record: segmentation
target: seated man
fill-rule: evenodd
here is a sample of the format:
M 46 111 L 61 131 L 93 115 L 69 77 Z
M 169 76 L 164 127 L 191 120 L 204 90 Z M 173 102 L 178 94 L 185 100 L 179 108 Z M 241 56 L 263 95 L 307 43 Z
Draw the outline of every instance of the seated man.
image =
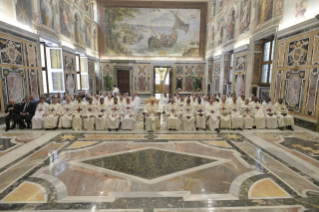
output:
M 271 129 L 276 129 L 278 125 L 277 124 L 277 118 L 274 114 L 274 109 L 270 101 L 270 99 L 271 98 L 267 97 L 262 105 L 264 112 L 266 120 L 266 128 Z
M 145 107 L 144 112 L 146 115 L 146 129 L 148 132 L 153 131 L 155 131 L 160 125 L 158 116 L 159 110 L 159 108 L 157 104 L 155 104 L 155 98 L 152 97 L 150 103 L 148 103 Z
M 57 97 L 53 96 L 52 99 L 52 104 L 47 107 L 46 114 L 44 120 L 44 128 L 47 129 L 56 129 L 58 125 L 59 117 L 62 113 L 62 107 L 58 102 L 58 101 Z
M 5 131 L 9 131 L 7 130 L 11 129 L 15 129 L 16 125 L 16 117 L 18 117 L 20 112 L 20 107 L 17 103 L 16 105 L 15 102 L 12 98 L 10 101 L 9 99 L 9 104 L 6 109 L 5 112 L 5 113 L 9 113 L 6 117 L 5 119 L 6 127 Z M 10 122 L 10 121 L 14 122 L 10 129 Z
M 29 129 L 31 128 L 30 124 L 33 116 L 34 116 L 36 107 L 32 102 L 31 104 L 29 97 L 25 97 L 25 103 L 22 107 L 20 111 L 20 115 L 16 116 L 15 120 L 17 124 L 18 122 L 20 126 L 20 129 L 22 129 L 26 128 L 24 121 L 24 119 L 27 124 L 27 128 Z
M 74 107 L 73 114 L 72 126 L 74 130 L 82 130 L 83 126 L 83 124 L 82 119 L 85 113 L 86 108 L 86 104 L 82 101 L 82 99 L 80 95 L 77 98 L 77 102 L 75 103 L 73 103 L 73 109 Z
M 135 104 L 131 103 L 131 99 L 128 96 L 126 99 L 126 103 L 127 104 L 123 105 L 122 120 L 122 129 L 132 130 L 133 129 L 134 121 L 134 112 L 135 110 L 134 105 Z
M 219 107 L 216 107 L 216 105 L 214 105 L 214 103 L 216 99 L 214 96 L 212 99 L 210 99 L 209 103 L 205 108 L 206 113 L 207 121 L 208 128 L 212 131 L 214 130 L 218 132 L 219 134 L 220 130 L 219 131 L 220 114 Z
M 242 130 L 244 122 L 243 117 L 241 114 L 241 107 L 237 103 L 237 99 L 238 98 L 234 97 L 233 98 L 232 104 L 231 102 L 228 107 L 229 107 L 231 112 L 230 112 L 232 123 L 232 129 L 238 129 Z
M 219 105 L 219 109 L 221 114 L 220 123 L 220 128 L 231 129 L 231 118 L 229 114 L 230 112 L 230 110 L 228 106 L 229 106 L 226 102 L 226 96 L 223 96 L 221 99 L 221 101 Z
M 206 121 L 205 110 L 205 106 L 202 102 L 201 98 L 198 98 L 198 102 L 195 108 L 196 108 L 196 130 L 200 130 L 198 129 L 200 128 L 204 130 L 206 130 Z
M 62 108 L 62 114 L 60 115 L 59 128 L 62 128 L 67 129 L 72 128 L 72 123 L 74 111 L 74 106 L 72 102 L 70 97 L 68 95 L 66 98 L 66 101 Z
M 94 103 L 93 105 L 93 100 L 91 96 L 90 96 L 88 100 L 89 101 L 87 105 L 86 106 L 85 113 L 83 117 L 83 128 L 86 130 L 90 131 L 94 130 L 95 125 L 96 111 L 96 107 Z
M 243 103 L 241 107 L 242 111 L 241 109 L 241 114 L 244 118 L 243 117 L 244 121 L 244 129 L 252 129 L 254 120 L 253 112 L 252 107 L 249 103 L 249 99 L 246 99 L 244 103 L 244 105 Z
M 46 110 L 48 105 L 45 101 L 45 97 L 44 96 L 40 98 L 40 101 L 37 106 L 35 115 L 33 116 L 32 121 L 32 129 L 42 129 L 44 126 L 44 117 L 46 113 Z
M 277 100 L 279 101 L 274 105 L 274 106 L 276 113 L 276 117 L 277 115 L 279 129 L 283 130 L 283 127 L 289 127 L 287 128 L 293 131 L 292 125 L 293 127 L 294 125 L 294 118 L 290 115 L 288 114 L 288 110 L 284 103 L 283 105 L 283 100 L 281 98 Z
M 183 125 L 183 129 L 186 131 L 194 131 L 195 129 L 194 109 L 193 105 L 191 103 L 191 99 L 189 98 L 188 97 L 187 102 L 183 107 L 182 118 Z
M 173 130 L 178 130 L 180 126 L 180 118 L 179 120 L 180 109 L 178 105 L 178 104 L 175 103 L 175 99 L 173 98 L 171 98 L 171 102 L 167 105 L 165 109 L 165 113 L 167 117 L 167 128 L 170 130 L 175 129 Z
M 97 111 L 96 124 L 96 129 L 99 130 L 106 130 L 107 128 L 108 109 L 108 105 L 105 104 L 104 99 L 103 97 L 100 97 L 100 103 L 97 107 Z
M 112 129 L 116 129 L 114 130 L 118 131 L 120 123 L 120 118 L 122 110 L 122 106 L 118 103 L 118 98 L 116 97 L 115 96 L 113 100 L 114 102 L 109 109 L 108 115 L 109 113 L 108 124 L 108 128 L 110 132 Z
M 264 129 L 265 127 L 265 118 L 263 110 L 261 105 L 258 101 L 257 97 L 254 97 L 253 102 L 249 104 L 252 106 L 252 107 L 254 115 L 254 128 L 260 129 Z

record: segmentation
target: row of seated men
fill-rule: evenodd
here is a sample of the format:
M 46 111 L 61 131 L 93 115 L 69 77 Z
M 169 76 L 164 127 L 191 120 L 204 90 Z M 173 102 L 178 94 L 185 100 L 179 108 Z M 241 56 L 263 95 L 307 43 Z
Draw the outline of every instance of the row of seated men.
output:
M 43 95 L 37 105 L 31 102 L 29 97 L 25 97 L 25 102 L 21 107 L 12 100 L 11 100 L 5 112 L 10 114 L 6 118 L 6 131 L 15 128 L 18 122 L 20 129 L 28 128 L 37 129 L 52 129 L 61 128 L 79 130 L 85 129 L 86 130 L 118 130 L 121 122 L 121 128 L 130 130 L 133 129 L 134 122 L 138 111 L 138 106 L 131 102 L 131 101 L 135 99 L 127 97 L 121 105 L 116 96 L 110 100 L 105 101 L 103 97 L 99 97 L 99 102 L 94 102 L 92 96 L 86 96 L 87 103 L 83 102 L 80 94 L 74 102 L 72 102 L 70 97 L 66 94 L 66 102 L 60 105 L 56 96 L 52 96 L 52 105 L 45 102 L 46 99 Z M 14 122 L 10 128 L 10 121 Z M 28 125 L 26 127 L 24 122 Z
M 282 130 L 286 127 L 289 129 L 293 130 L 294 120 L 292 116 L 288 114 L 288 110 L 282 99 L 279 99 L 277 103 L 273 106 L 268 97 L 262 106 L 258 101 L 257 97 L 254 97 L 252 102 L 251 102 L 243 96 L 237 98 L 233 96 L 232 101 L 226 101 L 226 96 L 222 96 L 220 102 L 217 102 L 215 97 L 212 97 L 207 103 L 206 101 L 202 102 L 201 98 L 188 98 L 185 100 L 183 96 L 176 104 L 175 98 L 171 98 L 170 102 L 165 107 L 165 115 L 167 118 L 167 128 L 170 130 L 178 130 L 182 128 L 184 130 L 194 130 L 205 129 L 220 131 L 220 129 L 251 129 L 253 128 L 262 129 L 266 128 L 271 129 L 276 129 L 277 127 Z M 146 129 L 149 131 L 154 131 L 159 128 L 158 115 L 160 112 L 154 98 L 150 103 L 146 105 L 145 109 L 146 119 Z

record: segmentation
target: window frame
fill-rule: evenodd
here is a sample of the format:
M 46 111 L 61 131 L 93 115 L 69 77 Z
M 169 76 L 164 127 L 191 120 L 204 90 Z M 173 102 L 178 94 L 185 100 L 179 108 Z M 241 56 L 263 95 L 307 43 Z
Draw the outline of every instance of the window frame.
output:
M 81 63 L 80 58 L 82 57 L 78 54 L 76 54 L 76 71 L 77 87 L 78 91 L 82 91 L 82 85 L 81 81 L 82 83 L 81 74 Z M 78 68 L 77 66 L 78 64 Z M 79 79 L 78 77 L 79 75 Z
M 269 86 L 270 86 L 271 81 L 270 68 L 273 63 L 274 55 L 271 54 L 275 54 L 274 49 L 275 43 L 274 38 L 269 38 L 271 39 L 268 39 L 263 42 L 262 51 L 262 55 L 260 64 L 261 64 L 260 68 L 260 72 L 259 83 L 260 85 Z M 269 55 L 269 59 L 268 61 L 264 61 L 265 51 L 265 46 L 269 41 L 270 43 Z M 263 67 L 264 65 L 268 65 L 267 78 L 267 82 L 262 82 Z M 274 67 L 271 68 L 274 69 Z
M 229 73 L 228 80 L 228 84 L 232 84 L 233 80 L 234 70 L 234 65 L 233 67 L 234 59 L 232 62 L 232 55 L 234 58 L 234 52 L 232 51 L 230 51 L 229 62 Z M 230 82 L 230 75 L 231 77 L 232 80 Z M 231 74 L 231 70 L 232 68 L 232 72 Z
M 42 73 L 41 71 L 42 77 L 42 84 L 44 90 L 43 79 L 43 74 L 45 71 L 46 84 L 46 88 L 47 92 L 43 92 L 48 94 L 50 93 L 49 86 L 48 74 L 47 63 L 46 45 L 46 43 L 44 42 L 40 42 L 40 52 L 41 52 L 41 45 L 43 45 L 44 61 L 46 62 L 44 62 L 45 64 L 42 64 L 42 54 L 40 53 L 41 57 L 41 63 Z M 44 67 L 42 66 L 44 65 Z
M 88 66 L 88 58 L 84 56 L 81 56 L 80 59 L 80 70 L 81 90 L 83 90 L 82 80 L 82 76 L 86 75 L 85 76 L 87 77 L 87 81 L 86 88 L 84 88 L 84 90 L 89 91 L 89 81 Z M 81 66 L 81 60 L 82 58 L 86 60 L 86 66 L 84 67 Z M 81 70 L 85 68 L 86 70 L 85 72 Z
M 65 82 L 63 62 L 63 52 L 62 48 L 58 47 L 47 47 L 46 50 L 46 57 L 47 71 L 48 81 L 49 93 L 65 93 Z M 53 69 L 51 68 L 52 66 L 51 55 L 47 53 L 52 49 L 56 49 L 60 51 L 60 56 L 61 68 L 57 69 Z M 62 88 L 62 90 L 53 90 L 53 81 L 52 74 L 55 73 L 61 73 L 62 83 L 61 82 Z M 51 78 L 51 82 L 50 80 Z

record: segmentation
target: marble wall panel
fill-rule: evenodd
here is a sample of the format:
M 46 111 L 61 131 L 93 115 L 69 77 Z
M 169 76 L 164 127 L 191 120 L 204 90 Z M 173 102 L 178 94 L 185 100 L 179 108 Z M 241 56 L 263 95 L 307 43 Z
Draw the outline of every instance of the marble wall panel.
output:
M 286 50 L 286 43 L 282 43 L 284 44 L 280 44 L 278 48 L 278 62 L 277 66 L 278 68 L 283 67 L 284 67 L 285 56 Z
M 276 75 L 275 88 L 274 98 L 274 102 L 277 102 L 279 98 L 281 98 L 282 81 L 283 79 L 283 71 L 278 71 Z
M 74 72 L 75 70 L 75 55 L 64 53 L 66 52 L 63 52 L 64 62 L 64 71 L 69 72 Z
M 193 90 L 193 78 L 188 76 L 186 76 L 185 79 L 185 91 L 190 92 L 194 91 Z
M 310 70 L 308 85 L 307 99 L 306 103 L 305 114 L 311 116 L 315 116 L 316 112 L 316 108 L 318 95 L 318 91 L 319 75 L 318 68 L 315 68 Z
M 288 53 L 287 66 L 289 67 L 294 66 L 298 66 L 307 65 L 307 62 L 309 50 L 310 38 L 304 38 L 306 39 L 302 39 L 294 41 L 289 43 Z
M 29 44 L 24 45 L 26 46 L 26 58 L 27 66 L 30 67 L 38 67 L 38 62 L 37 57 L 38 59 L 37 50 L 37 46 L 35 45 Z
M 174 66 L 174 86 L 173 84 L 174 91 L 172 92 L 189 92 L 196 91 L 196 92 L 205 90 L 204 89 L 204 85 L 205 81 L 204 82 L 205 72 L 205 66 L 200 64 L 179 64 Z
M 23 46 L 22 42 L 15 41 L 13 40 L 0 37 L 0 45 L 1 57 L 0 57 L 2 65 L 3 64 L 10 64 L 23 66 L 24 65 L 23 54 Z
M 319 35 L 314 35 L 313 42 L 312 60 L 312 65 L 319 65 Z
M 234 68 L 232 68 L 236 71 L 246 71 L 247 59 L 247 55 L 238 55 L 240 56 L 235 56 L 234 64 Z
M 90 92 L 94 92 L 95 90 L 95 76 L 93 75 L 89 75 L 89 90 Z
M 75 78 L 75 74 L 68 73 L 64 75 L 66 76 L 65 77 L 66 87 L 65 85 L 66 89 L 66 92 L 70 94 L 71 97 L 73 97 L 76 91 L 76 85 Z
M 133 68 L 133 82 L 131 82 L 131 84 L 133 83 L 133 92 L 143 93 L 148 94 L 150 93 L 153 85 L 152 73 L 151 66 L 150 64 L 135 64 Z
M 300 113 L 302 109 L 303 98 L 303 94 L 305 83 L 305 77 L 306 71 L 304 70 L 300 70 L 296 71 L 288 71 L 286 72 L 285 85 L 285 90 L 284 99 L 285 101 L 288 105 L 288 109 L 292 111 Z
M 260 53 L 255 53 L 254 56 L 254 62 L 252 80 L 252 84 L 258 84 L 260 81 L 260 74 L 261 64 L 261 60 L 262 54 Z
M 237 96 L 241 96 L 239 95 L 245 94 L 245 74 L 236 74 L 234 80 L 235 81 L 234 86 L 234 91 L 236 95 Z
M 34 95 L 34 98 L 39 100 L 40 98 L 40 89 L 39 82 L 38 71 L 36 70 L 32 70 L 32 69 L 28 71 L 29 77 L 29 86 L 30 94 Z
M 95 73 L 95 62 L 91 60 L 88 60 L 88 71 L 90 75 L 94 75 Z
M 176 81 L 175 85 L 176 83 L 176 89 L 175 87 L 176 91 L 182 91 L 183 89 L 183 77 L 179 76 L 176 77 Z

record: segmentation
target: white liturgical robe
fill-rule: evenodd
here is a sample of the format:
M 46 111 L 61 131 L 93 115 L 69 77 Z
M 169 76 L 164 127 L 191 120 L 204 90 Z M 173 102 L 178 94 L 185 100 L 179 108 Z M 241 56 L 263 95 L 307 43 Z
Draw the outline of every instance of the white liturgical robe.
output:
M 48 103 L 44 102 L 44 103 L 39 102 L 39 104 L 38 104 L 36 109 L 35 114 L 32 119 L 32 129 L 42 129 L 44 126 L 44 115 L 46 114 L 46 110 L 48 106 Z
M 262 106 L 264 111 L 266 124 L 266 128 L 271 129 L 276 129 L 278 125 L 277 124 L 277 118 L 275 114 L 274 108 L 273 108 L 272 104 L 271 104 L 264 102 Z
M 123 109 L 122 116 L 122 129 L 127 130 L 131 130 L 133 129 L 134 121 L 134 110 L 135 112 L 134 104 L 130 103 L 131 104 L 125 104 L 122 109 Z
M 219 107 L 220 112 L 221 116 L 220 121 L 220 128 L 226 128 L 231 129 L 231 118 L 229 114 L 230 114 L 230 108 L 228 107 L 229 105 L 225 102 L 226 103 L 220 102 Z M 226 113 L 226 115 L 223 115 L 223 113 Z
M 278 125 L 279 127 L 290 126 L 294 126 L 294 118 L 292 116 L 288 114 L 288 110 L 286 106 L 284 104 L 280 104 L 277 102 L 274 106 L 276 115 L 278 120 Z M 286 113 L 288 115 L 284 116 L 282 115 L 282 113 Z
M 86 105 L 85 112 L 83 119 L 83 128 L 86 130 L 90 130 L 88 131 L 94 130 L 96 115 L 97 113 L 95 104 L 92 103 L 92 104 L 89 103 Z
M 205 108 L 207 120 L 207 125 L 209 129 L 213 131 L 214 130 L 219 128 L 220 119 L 217 118 L 221 116 L 220 115 L 219 107 L 216 107 L 216 104 L 213 103 L 212 105 L 208 104 Z
M 148 103 L 145 107 L 144 112 L 146 115 L 146 130 L 149 131 L 155 131 L 160 125 L 158 115 L 159 110 L 159 106 L 158 105 L 154 103 L 153 105 L 150 103 Z
M 254 127 L 255 125 L 257 129 L 264 129 L 265 127 L 265 118 L 263 109 L 260 103 L 258 102 L 253 102 L 249 105 L 251 105 L 253 110 L 254 116 Z
M 95 121 L 96 126 L 96 130 L 106 130 L 107 128 L 108 111 L 108 105 L 104 104 L 100 104 L 96 107 L 97 111 L 96 122 Z
M 247 104 L 242 104 L 241 109 L 241 113 L 243 117 L 244 121 L 244 129 L 251 129 L 253 126 L 254 121 L 253 116 L 254 118 L 253 113 L 252 106 L 249 104 L 245 105 Z
M 232 103 L 234 102 L 230 103 L 228 107 L 230 108 L 230 112 L 232 123 L 232 129 L 238 129 L 238 128 L 242 129 L 243 127 L 244 122 L 243 117 L 241 114 L 241 107 L 236 103 Z
M 60 116 L 59 127 L 59 128 L 63 128 L 67 129 L 72 127 L 72 123 L 74 110 L 74 106 L 73 103 L 69 103 L 71 104 L 66 104 L 63 106 L 63 110 L 62 114 L 64 114 Z
M 46 115 L 44 119 L 44 128 L 47 129 L 53 129 L 57 127 L 58 126 L 59 116 L 62 112 L 62 108 L 60 104 L 56 103 L 57 104 L 52 104 L 48 106 L 46 111 Z
M 189 104 L 185 104 L 183 107 L 182 117 L 183 117 L 182 121 L 183 125 L 183 129 L 186 131 L 194 131 L 195 129 L 195 125 L 194 112 L 194 108 L 191 103 Z
M 180 121 L 179 117 L 180 111 L 179 105 L 176 103 L 173 104 L 171 103 L 167 105 L 165 109 L 166 110 L 165 113 L 167 117 L 167 128 L 169 129 L 173 129 L 178 130 L 180 126 Z
M 122 111 L 122 107 L 121 105 L 117 103 L 118 104 L 113 103 L 110 107 L 109 109 L 108 128 L 111 129 L 118 129 L 120 124 L 120 118 Z
M 73 104 L 74 106 L 72 126 L 74 130 L 82 130 L 83 126 L 83 122 L 82 122 L 84 114 L 85 114 L 86 104 L 82 102 L 80 103 L 77 102 Z
M 195 109 L 196 117 L 196 128 L 206 129 L 206 118 L 205 105 L 202 103 L 198 104 L 197 104 L 195 108 L 197 109 Z

